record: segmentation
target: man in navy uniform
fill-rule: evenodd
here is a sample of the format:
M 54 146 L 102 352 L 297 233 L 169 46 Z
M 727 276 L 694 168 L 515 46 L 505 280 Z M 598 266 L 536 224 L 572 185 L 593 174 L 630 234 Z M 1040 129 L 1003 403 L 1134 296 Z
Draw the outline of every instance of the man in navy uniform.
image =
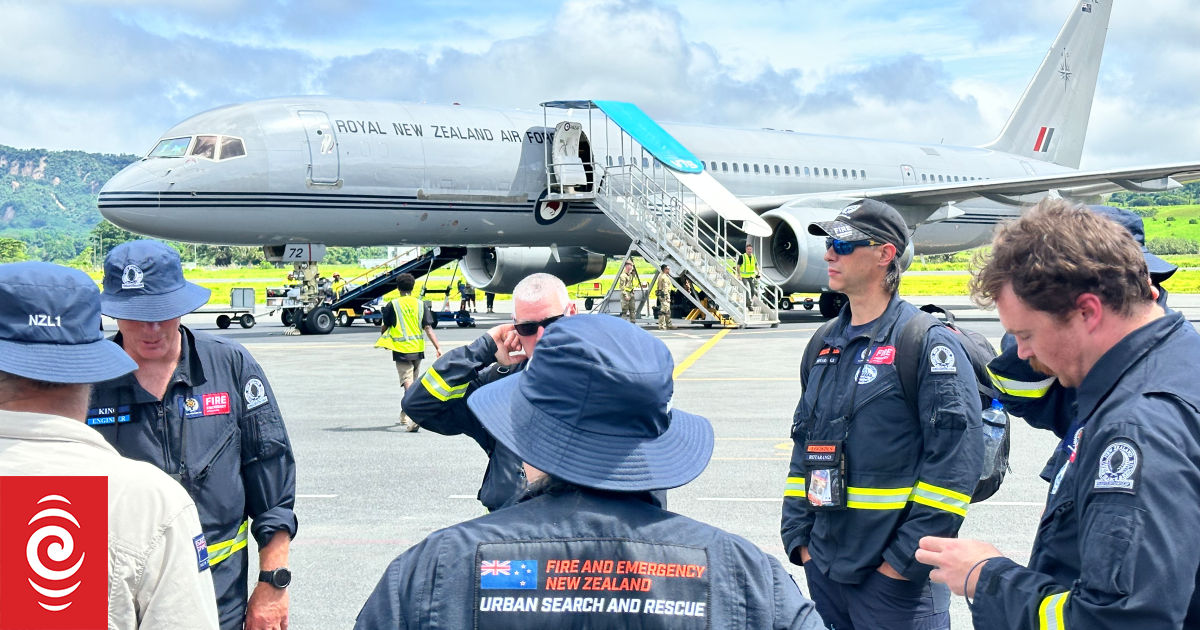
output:
M 122 455 L 154 464 L 181 483 L 196 503 L 204 530 L 222 630 L 274 630 L 286 627 L 289 603 L 286 588 L 292 578 L 287 566 L 289 544 L 298 529 L 294 511 L 295 464 L 288 436 L 275 398 L 263 370 L 245 348 L 233 341 L 186 328 L 179 319 L 208 302 L 209 290 L 184 280 L 179 256 L 171 247 L 157 241 L 139 240 L 117 246 L 106 256 L 101 313 L 117 320 L 119 332 L 113 339 L 139 366 L 134 373 L 94 386 L 89 407 L 124 410 L 113 424 L 89 421 Z M 259 546 L 258 584 L 247 599 L 248 534 L 252 532 Z
M 925 630 L 949 627 L 949 592 L 928 580 L 930 567 L 914 559 L 920 537 L 957 535 L 983 467 L 982 417 L 976 379 L 968 357 L 953 331 L 940 325 L 929 329 L 920 350 L 915 392 L 906 393 L 901 382 L 898 339 L 920 310 L 897 296 L 900 279 L 899 255 L 909 245 L 908 227 L 894 207 L 866 199 L 846 207 L 833 221 L 810 224 L 809 233 L 826 236 L 829 287 L 849 297 L 840 314 L 808 342 L 820 345 L 814 363 L 802 376 L 803 394 L 792 421 L 793 455 L 784 495 L 782 538 L 791 562 L 804 565 L 811 595 L 822 617 L 836 629 Z
M 419 426 L 443 435 L 465 434 L 473 438 L 488 455 L 489 459 L 478 494 L 478 499 L 489 510 L 496 510 L 515 498 L 526 486 L 519 458 L 490 434 L 467 404 L 471 396 L 483 385 L 520 372 L 525 367 L 546 327 L 564 317 L 576 314 L 577 310 L 561 280 L 549 274 L 531 274 L 521 281 L 513 290 L 514 322 L 495 326 L 469 345 L 454 349 L 439 357 L 421 377 L 419 385 L 407 388 L 402 403 L 403 410 Z
M 1010 333 L 1002 338 L 1002 353 L 990 362 L 988 368 L 1001 401 L 1010 412 L 1035 427 L 1052 431 L 1063 441 L 1059 448 L 1065 451 L 1074 448 L 1076 391 L 1072 388 L 1063 387 L 1050 370 L 1035 357 L 1026 360 L 1019 357 L 1016 340 Z M 1161 285 L 1174 274 L 1177 267 L 1150 252 L 1146 246 L 1143 219 L 1131 211 L 1105 206 L 1087 206 L 1090 211 L 1115 222 L 1126 230 L 1139 247 L 1148 270 L 1150 281 L 1157 296 L 1156 300 L 1161 309 L 1167 310 L 1168 291 Z M 1048 483 L 1053 478 L 1053 456 L 1042 475 Z
M 685 485 L 705 470 L 715 441 L 708 420 L 673 408 L 672 357 L 663 342 L 618 317 L 584 316 L 567 318 L 549 325 L 525 371 L 475 390 L 468 404 L 489 432 L 521 458 L 531 485 L 517 505 L 434 533 L 395 559 L 358 615 L 357 630 L 413 629 L 427 627 L 509 629 L 735 628 L 817 630 L 823 623 L 779 562 L 742 538 L 657 507 L 649 491 Z
M 1165 312 L 1156 302 L 1147 265 L 1135 242 L 1121 226 L 1062 200 L 1044 202 L 995 234 L 989 259 L 972 282 L 972 294 L 981 305 L 997 307 L 1003 327 L 1015 336 L 1020 359 L 1037 361 L 1053 372 L 1063 387 L 1075 389 L 1076 404 L 1070 446 L 1057 452 L 1051 466 L 1055 472 L 1028 565 L 1022 567 L 985 542 L 943 538 L 924 538 L 917 559 L 937 567 L 931 577 L 971 599 L 974 626 L 981 630 L 1020 629 L 1159 630 L 1200 627 L 1200 548 L 1189 534 L 1200 528 L 1200 401 L 1194 378 L 1200 370 L 1200 335 L 1179 312 Z

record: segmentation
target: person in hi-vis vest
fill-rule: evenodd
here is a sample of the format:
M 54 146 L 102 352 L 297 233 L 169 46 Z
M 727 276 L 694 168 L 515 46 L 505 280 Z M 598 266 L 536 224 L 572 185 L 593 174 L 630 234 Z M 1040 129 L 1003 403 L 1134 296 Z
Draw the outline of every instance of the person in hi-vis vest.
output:
M 424 355 L 426 335 L 435 349 L 437 358 L 443 354 L 433 329 L 434 316 L 428 304 L 411 295 L 415 284 L 415 278 L 409 273 L 398 275 L 396 283 L 400 296 L 387 303 L 382 311 L 381 336 L 374 346 L 390 349 L 404 391 L 412 384 Z M 410 432 L 418 431 L 420 427 L 407 416 L 401 408 L 398 424 Z
M 741 279 L 746 288 L 746 304 L 748 308 L 752 306 L 752 302 L 754 295 L 758 292 L 757 279 L 759 275 L 756 259 L 752 245 L 747 244 L 745 248 L 745 254 L 738 257 L 737 262 Z

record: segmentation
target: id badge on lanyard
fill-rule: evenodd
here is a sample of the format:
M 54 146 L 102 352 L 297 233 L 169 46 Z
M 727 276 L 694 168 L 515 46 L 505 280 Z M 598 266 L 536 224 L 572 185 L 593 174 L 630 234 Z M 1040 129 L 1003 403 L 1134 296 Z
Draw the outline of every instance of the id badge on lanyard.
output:
M 822 441 L 805 439 L 803 460 L 806 498 L 809 509 L 830 511 L 847 509 L 847 472 L 845 446 L 854 412 L 854 405 L 858 385 L 856 377 L 849 398 L 849 410 L 832 424 L 840 423 L 846 428 L 841 440 L 826 440 Z M 868 345 L 868 357 L 882 323 L 882 315 L 870 334 Z M 819 393 L 825 374 L 824 370 L 816 387 Z
M 844 440 L 826 441 L 809 440 L 805 442 L 803 460 L 805 471 L 805 481 L 806 497 L 810 510 L 838 510 L 845 509 L 847 505 L 846 470 L 844 451 Z

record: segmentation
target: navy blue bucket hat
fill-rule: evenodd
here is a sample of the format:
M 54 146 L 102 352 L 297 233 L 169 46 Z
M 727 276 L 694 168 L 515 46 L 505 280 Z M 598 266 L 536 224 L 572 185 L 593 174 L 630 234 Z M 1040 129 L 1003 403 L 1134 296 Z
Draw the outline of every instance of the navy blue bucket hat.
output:
M 679 487 L 696 478 L 706 467 L 713 453 L 714 433 L 708 419 L 672 408 L 674 362 L 665 344 L 647 332 L 619 318 L 601 315 L 580 315 L 562 319 L 547 328 L 525 370 L 482 387 L 467 399 L 469 406 L 489 432 L 525 462 L 560 479 L 583 487 L 620 492 L 634 492 Z
M 180 257 L 174 249 L 164 243 L 148 240 L 138 240 L 119 245 L 111 250 L 105 260 L 103 285 L 102 310 L 104 315 L 117 319 L 147 322 L 157 322 L 169 320 L 188 314 L 206 304 L 211 294 L 210 290 L 184 280 Z
M 121 347 L 105 338 L 101 329 L 100 293 L 94 281 L 81 271 L 43 262 L 0 264 L 0 371 L 35 380 L 56 383 L 98 383 L 124 375 L 136 369 L 137 365 Z
M 1143 219 L 1131 211 L 1108 206 L 1088 206 L 1088 209 L 1094 213 L 1111 219 L 1126 229 L 1140 245 L 1150 275 L 1153 282 L 1158 284 L 1170 278 L 1176 271 L 1177 267 L 1150 252 L 1145 244 L 1145 233 Z

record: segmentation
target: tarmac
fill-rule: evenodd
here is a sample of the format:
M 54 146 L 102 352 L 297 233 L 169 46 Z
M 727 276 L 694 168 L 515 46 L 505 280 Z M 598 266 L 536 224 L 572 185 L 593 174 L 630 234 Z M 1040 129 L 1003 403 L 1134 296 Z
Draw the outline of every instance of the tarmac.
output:
M 401 391 L 388 352 L 373 349 L 379 328 L 360 322 L 326 336 L 286 336 L 278 317 L 261 317 L 255 328 L 218 330 L 211 314 L 184 317 L 186 325 L 242 342 L 263 365 L 283 413 L 296 456 L 298 534 L 291 546 L 290 628 L 348 629 L 390 561 L 431 532 L 486 513 L 475 497 L 487 460 L 474 441 L 464 436 L 445 437 L 426 431 L 407 433 L 397 427 Z M 787 562 L 779 535 L 782 493 L 792 446 L 788 431 L 800 390 L 798 366 L 804 347 L 823 320 L 815 311 L 784 311 L 780 327 L 721 331 L 676 322 L 677 330 L 659 332 L 649 318 L 642 325 L 667 345 L 678 365 L 688 364 L 675 380 L 674 406 L 707 417 L 715 427 L 716 447 L 708 469 L 695 481 L 668 494 L 671 510 L 743 536 L 780 560 L 807 594 L 803 570 Z M 989 541 L 1018 562 L 1027 562 L 1048 487 L 1037 475 L 1058 443 L 1056 437 L 1018 421 L 1013 423 L 1011 470 L 999 492 L 990 500 L 972 506 L 960 536 Z M 951 306 L 963 325 L 980 332 L 997 346 L 1003 331 L 994 313 L 977 310 L 965 297 L 940 298 L 914 297 L 909 301 Z M 510 303 L 497 302 L 497 315 L 476 314 L 477 328 L 438 327 L 436 332 L 444 350 L 470 343 L 489 327 L 509 321 Z M 1171 306 L 1196 321 L 1200 318 L 1200 295 L 1171 296 Z M 953 597 L 951 611 L 954 628 L 971 628 L 970 614 L 962 598 Z

